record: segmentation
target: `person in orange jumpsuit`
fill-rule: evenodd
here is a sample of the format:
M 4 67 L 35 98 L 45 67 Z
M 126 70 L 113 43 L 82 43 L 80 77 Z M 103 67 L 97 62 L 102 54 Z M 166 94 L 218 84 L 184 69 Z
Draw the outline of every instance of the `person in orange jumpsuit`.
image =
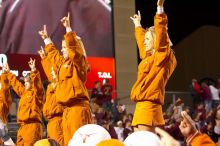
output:
M 46 46 L 45 46 L 44 50 L 47 56 L 52 64 L 54 68 L 58 70 L 58 84 L 55 92 L 56 96 L 57 102 L 61 104 L 65 107 L 63 115 L 63 125 L 64 145 L 66 146 L 73 135 L 78 128 L 84 125 L 92 122 L 91 111 L 89 103 L 89 97 L 88 92 L 85 86 L 87 72 L 88 70 L 88 65 L 84 51 L 79 40 L 76 35 L 72 30 L 70 26 L 69 15 L 60 20 L 66 29 L 66 33 L 62 42 L 62 47 L 61 51 L 64 55 L 60 55 L 58 50 L 57 50 L 47 34 L 46 25 L 42 31 L 39 31 L 39 33 L 44 40 Z
M 33 146 L 35 142 L 41 139 L 42 137 L 42 110 L 41 112 L 42 105 L 42 101 L 43 97 L 38 97 L 43 95 L 43 88 L 39 72 L 36 70 L 35 65 L 35 60 L 30 59 L 29 64 L 31 71 L 30 75 L 25 77 L 24 81 L 25 81 L 24 85 L 20 82 L 19 81 L 14 74 L 10 73 L 10 70 L 7 64 L 3 68 L 3 74 L 6 74 L 7 78 L 9 81 L 9 83 L 20 98 L 17 116 L 20 127 L 17 133 L 17 140 L 16 145 L 19 146 Z
M 8 77 L 4 74 L 3 73 L 0 77 L 0 119 L 6 126 L 7 124 L 7 118 L 9 114 L 10 108 L 12 104 L 12 98 L 10 93 L 10 89 L 8 88 L 10 88 L 7 78 Z M 0 144 L 3 144 L 3 142 L 4 141 L 0 140 Z
M 46 101 L 43 107 L 43 115 L 48 119 L 47 130 L 47 137 L 53 139 L 57 142 L 58 142 L 60 146 L 63 146 L 63 137 L 62 120 L 62 116 L 64 108 L 63 106 L 57 103 L 55 93 L 56 88 L 57 84 L 57 80 L 56 73 L 53 68 L 50 62 L 46 56 L 44 51 L 43 48 L 39 51 L 39 53 L 42 59 L 41 62 L 42 66 L 47 77 L 50 83 L 49 84 L 47 87 L 46 96 Z
M 157 5 L 157 12 L 154 19 L 154 27 L 147 28 L 146 30 L 141 27 L 140 21 L 141 19 L 140 13 L 138 10 L 138 15 L 136 14 L 131 18 L 135 25 L 135 35 L 139 50 L 141 61 L 138 67 L 138 77 L 136 82 L 133 86 L 131 92 L 131 99 L 136 102 L 136 107 L 133 118 L 132 125 L 135 131 L 141 130 L 145 130 L 154 132 L 155 126 L 164 125 L 164 121 L 162 111 L 162 106 L 164 102 L 165 86 L 168 80 L 175 68 L 177 63 L 175 58 L 174 53 L 170 47 L 170 40 L 168 36 L 167 27 L 167 17 L 163 10 L 163 6 L 164 0 L 158 0 Z
M 0 118 L 4 124 L 7 124 L 7 118 L 9 114 L 10 108 L 12 104 L 12 98 L 10 92 L 10 90 L 9 81 L 7 80 L 7 76 L 4 74 L 3 73 L 0 77 Z

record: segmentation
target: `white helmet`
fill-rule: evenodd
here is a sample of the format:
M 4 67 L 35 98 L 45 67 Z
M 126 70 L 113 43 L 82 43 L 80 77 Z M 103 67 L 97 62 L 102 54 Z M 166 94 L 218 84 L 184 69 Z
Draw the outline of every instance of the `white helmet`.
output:
M 146 145 L 153 146 L 160 146 L 160 141 L 159 137 L 155 134 L 151 132 L 145 131 L 138 131 L 136 132 L 135 132 L 130 135 L 126 138 L 124 142 L 125 146 L 142 146 Z
M 94 146 L 98 143 L 103 140 L 111 139 L 111 137 L 107 130 L 100 126 L 95 124 L 88 124 L 79 128 L 75 133 L 72 138 L 69 142 L 68 146 Z

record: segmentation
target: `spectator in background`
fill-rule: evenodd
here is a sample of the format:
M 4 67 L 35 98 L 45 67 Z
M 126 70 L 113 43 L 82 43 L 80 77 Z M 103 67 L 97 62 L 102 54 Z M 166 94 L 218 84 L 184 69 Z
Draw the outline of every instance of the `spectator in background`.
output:
M 173 112 L 173 117 L 177 122 L 179 120 L 181 116 L 181 112 L 183 111 L 184 103 L 182 99 L 178 98 L 176 102 L 174 108 L 173 106 L 174 114 Z
M 132 132 L 133 134 L 133 130 L 131 126 L 131 120 L 126 119 L 128 120 L 125 121 L 125 125 L 123 133 L 124 139 L 126 139 Z
M 103 127 L 108 131 L 111 136 L 111 138 L 118 139 L 117 133 L 116 132 L 113 126 L 110 121 L 102 120 L 99 125 Z
M 219 90 L 213 85 L 215 84 L 210 84 L 209 87 L 212 97 L 212 107 L 215 108 L 220 104 Z
M 117 124 L 118 125 L 114 127 L 116 133 L 119 140 L 123 142 L 124 140 L 124 133 L 123 135 L 124 129 L 122 121 L 118 121 Z
M 101 85 L 100 81 L 95 81 L 94 85 L 94 89 L 93 87 L 91 95 L 91 100 L 93 101 L 100 106 L 102 106 L 103 102 L 103 93 L 101 89 Z
M 219 89 L 220 91 L 220 78 L 219 78 L 216 86 L 218 90 Z
M 220 104 L 217 108 L 216 114 L 215 117 L 215 121 L 214 132 L 217 136 L 218 134 L 218 141 L 220 144 Z
M 202 92 L 202 99 L 203 99 L 205 103 L 205 107 L 206 111 L 209 111 L 212 107 L 212 95 L 209 87 L 204 81 L 201 86 Z
M 196 124 L 198 129 L 200 130 L 202 126 L 204 126 L 205 121 L 206 117 L 206 111 L 204 105 L 204 103 L 200 102 L 202 103 L 197 104 L 197 106 L 195 110 L 194 116 L 194 120 Z
M 202 101 L 201 95 L 201 91 L 200 86 L 196 79 L 192 79 L 192 84 L 190 85 L 190 89 L 191 95 L 193 98 L 193 104 L 195 105 Z
M 110 111 L 112 106 L 113 101 L 112 96 L 112 92 L 113 88 L 111 84 L 110 85 L 110 81 L 109 79 L 105 79 L 104 78 L 102 87 L 101 89 L 103 93 L 103 108 Z

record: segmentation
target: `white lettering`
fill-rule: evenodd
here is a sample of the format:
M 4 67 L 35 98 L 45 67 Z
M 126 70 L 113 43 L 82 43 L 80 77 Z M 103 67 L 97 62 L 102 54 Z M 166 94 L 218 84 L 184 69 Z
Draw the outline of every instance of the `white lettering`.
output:
M 2 66 L 7 63 L 7 56 L 4 54 L 0 54 L 0 67 L 4 67 Z
M 98 72 L 98 77 L 101 78 L 110 78 L 108 79 L 112 78 L 112 77 L 110 73 L 111 72 Z
M 19 76 L 19 74 L 18 70 L 10 70 L 11 73 L 17 76 Z

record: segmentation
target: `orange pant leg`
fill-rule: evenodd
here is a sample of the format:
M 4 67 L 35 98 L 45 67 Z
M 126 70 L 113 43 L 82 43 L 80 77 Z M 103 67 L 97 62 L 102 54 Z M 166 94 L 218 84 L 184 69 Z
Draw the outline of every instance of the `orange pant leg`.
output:
M 64 143 L 63 138 L 63 134 L 62 121 L 62 117 L 55 117 L 51 119 L 48 122 L 47 126 L 47 130 L 48 138 L 49 138 L 53 139 L 60 144 L 60 146 L 63 146 Z
M 16 146 L 33 146 L 35 142 L 41 139 L 42 139 L 43 131 L 42 124 L 40 123 L 28 123 L 30 124 L 25 124 L 20 127 L 17 134 L 17 139 Z
M 63 116 L 63 123 L 64 145 L 67 146 L 68 144 L 68 143 L 76 131 L 76 130 L 82 126 L 87 124 L 92 123 L 91 110 L 89 105 L 76 105 L 70 108 L 66 108 L 64 111 Z

